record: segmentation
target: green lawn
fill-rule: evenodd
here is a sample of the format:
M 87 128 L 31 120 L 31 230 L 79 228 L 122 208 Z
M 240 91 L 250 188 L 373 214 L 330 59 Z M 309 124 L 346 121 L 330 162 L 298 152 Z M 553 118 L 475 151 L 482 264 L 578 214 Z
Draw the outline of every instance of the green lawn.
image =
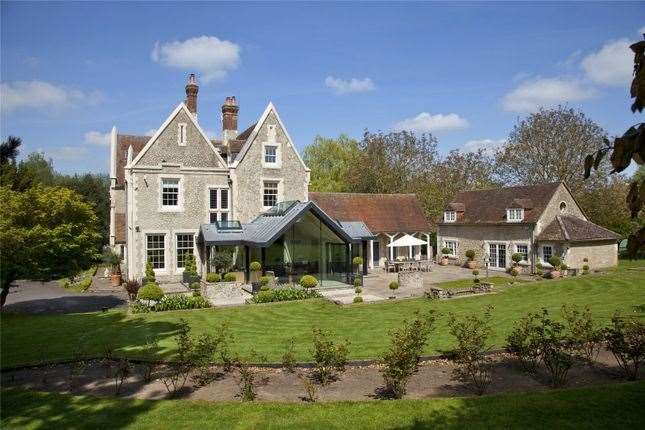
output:
M 470 288 L 474 285 L 473 278 L 463 279 L 453 281 L 449 281 L 435 284 L 435 286 L 440 288 L 449 290 Z M 501 276 L 492 276 L 488 278 L 484 276 L 480 276 L 481 282 L 487 282 L 491 283 L 496 287 L 503 287 L 510 283 L 513 278 Z M 516 284 L 522 282 L 527 282 L 528 280 L 517 277 L 515 281 Z
M 156 429 L 161 428 L 186 429 L 190 428 L 211 429 L 428 429 L 436 428 L 449 429 L 579 429 L 633 429 L 642 428 L 644 416 L 642 407 L 645 401 L 645 381 L 590 388 L 476 397 L 412 400 L 321 403 L 315 404 L 265 403 L 213 403 L 183 400 L 150 401 L 103 398 L 14 390 L 3 390 L 1 400 L 2 428 L 21 429 L 76 429 L 117 428 Z
M 136 358 L 147 338 L 156 338 L 160 345 L 160 355 L 168 356 L 174 348 L 174 338 L 180 318 L 185 318 L 193 328 L 195 333 L 214 331 L 224 321 L 229 321 L 236 341 L 234 351 L 245 354 L 253 348 L 271 362 L 279 362 L 288 339 L 294 336 L 297 360 L 310 361 L 311 331 L 314 326 L 332 330 L 339 337 L 351 341 L 349 358 L 374 358 L 379 356 L 387 346 L 387 333 L 391 328 L 398 327 L 403 319 L 411 317 L 415 311 L 436 310 L 441 314 L 426 351 L 427 355 L 437 353 L 450 347 L 452 343 L 446 324 L 446 314 L 451 311 L 457 314 L 480 313 L 488 305 L 493 305 L 493 335 L 491 340 L 494 346 L 501 347 L 514 322 L 528 312 L 544 307 L 557 314 L 562 304 L 589 305 L 599 322 L 606 322 L 617 309 L 627 312 L 642 312 L 645 307 L 645 271 L 622 269 L 603 275 L 591 275 L 565 279 L 523 283 L 494 294 L 443 301 L 420 299 L 388 301 L 371 304 L 360 304 L 341 307 L 322 300 L 317 300 L 236 307 L 130 315 L 123 311 L 62 315 L 25 316 L 5 314 L 1 318 L 1 366 L 8 367 L 38 362 L 42 359 L 53 360 L 72 359 L 77 349 L 89 356 L 99 356 L 108 344 L 116 348 L 117 353 Z

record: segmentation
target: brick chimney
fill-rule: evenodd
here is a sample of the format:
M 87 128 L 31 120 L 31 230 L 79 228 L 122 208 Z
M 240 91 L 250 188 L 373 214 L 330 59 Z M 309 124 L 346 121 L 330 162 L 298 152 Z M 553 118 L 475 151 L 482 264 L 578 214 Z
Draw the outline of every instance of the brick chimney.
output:
M 197 96 L 199 88 L 197 84 L 196 78 L 195 74 L 190 74 L 188 78 L 187 84 L 185 88 L 186 94 L 186 100 L 185 102 L 188 109 L 196 118 L 197 114 Z
M 225 143 L 230 139 L 236 139 L 238 132 L 238 116 L 239 108 L 235 96 L 227 96 L 222 107 L 222 119 L 223 139 Z

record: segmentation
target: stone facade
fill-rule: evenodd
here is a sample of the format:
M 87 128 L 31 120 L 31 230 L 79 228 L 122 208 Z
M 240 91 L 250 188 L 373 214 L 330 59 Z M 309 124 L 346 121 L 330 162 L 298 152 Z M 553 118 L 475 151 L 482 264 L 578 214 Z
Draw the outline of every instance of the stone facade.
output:
M 402 271 L 398 273 L 398 278 L 399 288 L 407 290 L 414 289 L 419 289 L 423 287 L 423 273 L 418 271 Z
M 274 180 L 278 182 L 278 201 L 294 200 L 307 201 L 309 175 L 308 170 L 299 157 L 295 149 L 289 142 L 285 131 L 278 120 L 274 111 L 270 110 L 261 124 L 258 133 L 251 141 L 247 142 L 248 148 L 235 168 L 232 176 L 233 180 L 233 193 L 235 205 L 235 218 L 243 223 L 251 221 L 264 210 L 263 205 L 263 183 L 267 180 Z M 263 144 L 268 143 L 278 146 L 278 166 L 269 168 L 264 166 L 263 159 L 264 153 Z
M 582 243 L 571 244 L 566 254 L 565 263 L 572 268 L 582 269 L 583 265 L 588 265 L 592 270 L 611 267 L 615 267 L 618 263 L 618 246 L 616 242 L 604 242 L 602 243 L 592 242 Z M 589 262 L 583 262 L 586 257 Z
M 554 220 L 557 215 L 563 214 L 572 215 L 587 220 L 587 219 L 575 200 L 564 184 L 561 184 L 556 190 L 535 226 L 535 235 L 538 236 L 546 226 L 547 226 Z M 560 209 L 560 205 L 563 201 L 565 205 L 563 210 Z

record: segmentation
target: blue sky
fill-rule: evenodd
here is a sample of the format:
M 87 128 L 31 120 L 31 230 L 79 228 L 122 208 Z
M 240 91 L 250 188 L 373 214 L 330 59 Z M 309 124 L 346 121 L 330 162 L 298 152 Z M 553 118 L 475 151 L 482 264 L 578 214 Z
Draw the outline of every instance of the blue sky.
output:
M 106 171 L 109 153 L 106 135 L 114 124 L 121 133 L 142 134 L 158 127 L 183 98 L 187 73 L 196 72 L 200 81 L 198 108 L 200 125 L 210 134 L 220 134 L 220 106 L 226 95 L 235 95 L 240 103 L 240 129 L 256 120 L 270 100 L 275 104 L 299 150 L 305 147 L 316 135 L 335 136 L 344 133 L 359 138 L 364 129 L 385 131 L 398 128 L 432 132 L 439 140 L 440 151 L 493 146 L 506 137 L 517 120 L 540 105 L 566 104 L 582 110 L 613 135 L 644 118 L 628 111 L 631 56 L 624 48 L 645 30 L 645 8 L 642 3 L 566 3 L 562 4 L 460 3 L 326 3 L 287 4 L 279 3 L 22 3 L 1 2 L 2 138 L 10 134 L 23 137 L 24 153 L 40 150 L 53 159 L 55 167 L 63 172 Z

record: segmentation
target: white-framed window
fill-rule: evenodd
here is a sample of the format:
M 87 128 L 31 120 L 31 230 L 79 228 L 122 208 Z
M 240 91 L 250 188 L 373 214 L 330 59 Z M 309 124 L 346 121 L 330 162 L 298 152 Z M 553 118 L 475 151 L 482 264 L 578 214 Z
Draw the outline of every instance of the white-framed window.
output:
M 549 260 L 553 254 L 553 249 L 551 245 L 545 245 L 543 246 L 542 247 L 542 259 L 544 263 L 549 263 Z
M 450 251 L 449 256 L 456 256 L 457 254 L 457 241 L 455 240 L 444 240 L 444 248 L 448 248 Z
M 146 234 L 146 256 L 147 258 L 146 265 L 149 260 L 152 264 L 154 270 L 165 270 L 165 234 Z
M 267 164 L 276 164 L 277 162 L 277 146 L 273 145 L 265 145 L 264 148 L 264 162 Z
M 217 221 L 228 221 L 229 205 L 229 188 L 219 188 L 211 187 L 209 190 L 209 219 L 210 223 L 214 223 Z
M 164 209 L 171 209 L 171 210 L 180 208 L 180 178 L 161 178 L 161 208 Z
M 263 208 L 267 209 L 274 206 L 278 203 L 278 192 L 279 182 L 275 181 L 265 180 L 263 183 Z
M 445 211 L 444 214 L 444 222 L 448 223 L 457 221 L 456 220 L 456 212 L 454 211 Z
M 176 236 L 176 250 L 177 268 L 184 268 L 186 261 L 186 256 L 189 254 L 193 254 L 194 250 L 194 233 L 177 233 Z
M 187 142 L 187 124 L 185 123 L 179 123 L 178 126 L 178 145 L 181 146 L 186 146 Z
M 528 262 L 528 245 L 526 244 L 517 244 L 516 247 L 516 252 L 523 255 L 523 259 L 522 261 Z
M 524 216 L 524 209 L 520 208 L 509 208 L 511 209 L 507 209 L 507 222 L 519 222 L 523 220 Z

